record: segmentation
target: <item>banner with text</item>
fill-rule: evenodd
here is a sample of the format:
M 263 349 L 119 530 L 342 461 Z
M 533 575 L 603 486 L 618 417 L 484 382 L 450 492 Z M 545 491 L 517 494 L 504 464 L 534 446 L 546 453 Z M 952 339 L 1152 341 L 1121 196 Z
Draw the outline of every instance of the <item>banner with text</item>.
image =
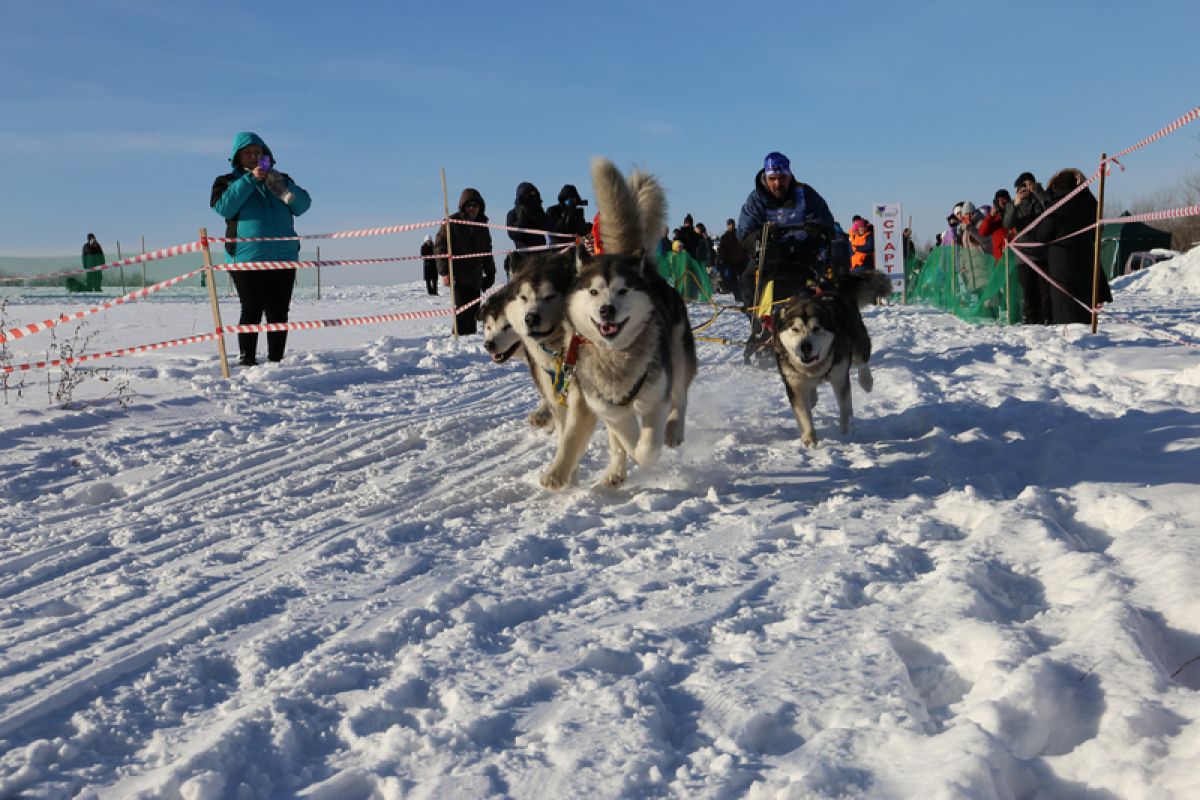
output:
M 904 256 L 902 207 L 900 203 L 878 203 L 873 206 L 872 223 L 874 227 L 874 240 L 876 269 L 887 274 L 892 281 L 894 293 L 904 294 Z

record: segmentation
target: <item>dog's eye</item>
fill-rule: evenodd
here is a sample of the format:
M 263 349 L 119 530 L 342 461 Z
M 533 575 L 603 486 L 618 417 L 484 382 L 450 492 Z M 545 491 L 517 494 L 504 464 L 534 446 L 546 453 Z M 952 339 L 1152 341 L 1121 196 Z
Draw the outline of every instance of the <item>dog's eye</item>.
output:
M 512 329 L 512 325 L 510 324 L 506 324 L 503 328 L 503 330 L 507 331 Z
M 622 288 L 617 291 L 618 296 L 623 296 L 627 294 L 629 290 L 626 288 Z
M 557 294 L 553 293 L 548 293 L 550 294 L 545 295 L 544 300 L 548 301 L 553 299 L 557 297 Z
M 593 289 L 589 289 L 589 294 L 592 296 L 598 296 L 599 292 L 597 289 L 591 288 Z

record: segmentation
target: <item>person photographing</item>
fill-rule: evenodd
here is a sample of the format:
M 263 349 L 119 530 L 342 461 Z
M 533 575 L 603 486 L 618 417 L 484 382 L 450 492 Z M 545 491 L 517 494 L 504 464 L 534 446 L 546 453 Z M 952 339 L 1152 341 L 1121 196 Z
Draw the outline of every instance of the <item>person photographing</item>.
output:
M 275 170 L 275 157 L 261 137 L 251 131 L 235 134 L 230 161 L 233 171 L 214 179 L 210 201 L 211 208 L 226 220 L 226 237 L 244 239 L 295 237 L 294 218 L 306 212 L 311 205 L 311 197 L 285 173 Z M 287 323 L 296 276 L 296 269 L 230 272 L 241 304 L 239 324 L 250 325 L 262 323 Z M 299 240 L 284 238 L 276 241 L 226 242 L 226 263 L 261 261 L 297 261 L 300 249 Z M 238 333 L 241 366 L 257 365 L 257 333 Z M 267 332 L 267 359 L 272 362 L 282 361 L 288 331 Z

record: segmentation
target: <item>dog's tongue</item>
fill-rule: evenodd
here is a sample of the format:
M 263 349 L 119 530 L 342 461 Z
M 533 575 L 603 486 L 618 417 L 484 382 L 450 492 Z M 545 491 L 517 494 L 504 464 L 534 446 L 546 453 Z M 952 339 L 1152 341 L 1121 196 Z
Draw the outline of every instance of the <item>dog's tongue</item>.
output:
M 493 361 L 498 363 L 502 361 L 505 354 L 497 352 L 492 354 Z
M 600 333 L 606 337 L 615 335 L 620 331 L 620 326 L 615 323 L 601 323 L 599 327 Z

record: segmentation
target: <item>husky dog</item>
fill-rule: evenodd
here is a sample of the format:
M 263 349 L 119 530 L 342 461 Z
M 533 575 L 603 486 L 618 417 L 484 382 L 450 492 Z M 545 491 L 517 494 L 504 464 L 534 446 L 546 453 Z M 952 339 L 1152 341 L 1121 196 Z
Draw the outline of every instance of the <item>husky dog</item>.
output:
M 566 343 L 569 337 L 565 316 L 566 298 L 574 278 L 573 255 L 565 253 L 535 255 L 522 260 L 514 269 L 511 282 L 505 291 L 504 316 L 523 346 L 525 357 L 542 401 L 529 422 L 536 427 L 552 427 L 560 434 L 566 414 L 566 407 L 558 402 L 558 393 L 563 387 L 554 385 L 560 374 Z
M 522 340 L 508 320 L 506 310 L 509 285 L 489 296 L 481 305 L 477 316 L 482 325 L 484 340 L 484 347 L 495 364 L 502 364 L 519 354 L 523 356 L 525 352 Z M 545 398 L 539 394 L 540 401 L 537 408 L 528 417 L 531 426 L 538 428 L 547 428 L 553 425 L 552 411 Z
M 849 372 L 852 365 L 858 365 L 858 381 L 864 391 L 870 392 L 874 382 L 867 364 L 871 354 L 871 342 L 859 309 L 891 293 L 890 278 L 876 271 L 870 270 L 841 277 L 828 288 L 812 287 L 800 292 L 779 314 L 772 344 L 781 376 L 805 446 L 814 447 L 818 441 L 811 418 L 819 384 L 828 381 L 833 387 L 839 410 L 839 429 L 843 435 L 847 434 L 853 412 Z
M 603 254 L 591 258 L 584 247 L 576 247 L 577 276 L 567 302 L 567 317 L 575 333 L 568 352 L 574 357 L 573 389 L 567 394 L 567 412 L 557 454 L 540 481 L 546 488 L 559 489 L 571 482 L 599 417 L 608 429 L 609 463 L 600 483 L 615 488 L 627 479 L 627 455 L 642 467 L 656 462 L 664 445 L 675 447 L 683 443 L 688 388 L 697 370 L 695 346 L 683 298 L 658 273 L 655 265 L 643 257 L 647 245 L 655 240 L 666 216 L 663 191 L 653 176 L 636 170 L 627 182 L 611 162 L 595 158 L 591 168 L 601 221 Z
M 485 349 L 495 364 L 503 364 L 515 355 L 522 352 L 522 341 L 509 322 L 505 311 L 508 285 L 491 295 L 480 304 L 477 318 L 482 324 Z

